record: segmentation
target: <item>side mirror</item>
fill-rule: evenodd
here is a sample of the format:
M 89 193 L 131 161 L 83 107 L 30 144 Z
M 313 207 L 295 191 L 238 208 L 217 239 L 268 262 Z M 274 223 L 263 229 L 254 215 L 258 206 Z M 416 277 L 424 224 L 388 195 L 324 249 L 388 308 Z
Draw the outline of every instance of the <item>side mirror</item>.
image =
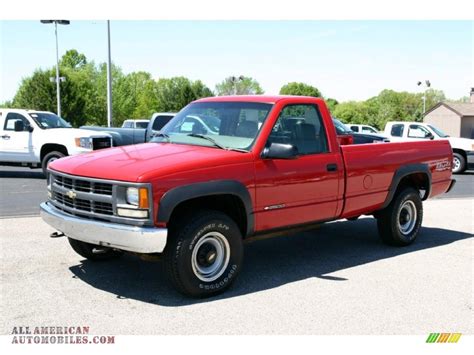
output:
M 275 143 L 271 143 L 270 147 L 265 147 L 261 155 L 263 159 L 293 159 L 297 158 L 298 154 L 298 149 L 294 145 L 290 144 Z
M 14 123 L 14 131 L 16 132 L 20 132 L 25 130 L 25 126 L 23 121 L 21 120 L 16 120 Z
M 31 133 L 32 131 L 33 133 L 34 128 L 30 125 L 27 126 L 27 131 Z
M 434 139 L 434 135 L 430 132 L 428 132 L 426 136 L 426 138 L 427 138 L 431 140 L 432 140 Z

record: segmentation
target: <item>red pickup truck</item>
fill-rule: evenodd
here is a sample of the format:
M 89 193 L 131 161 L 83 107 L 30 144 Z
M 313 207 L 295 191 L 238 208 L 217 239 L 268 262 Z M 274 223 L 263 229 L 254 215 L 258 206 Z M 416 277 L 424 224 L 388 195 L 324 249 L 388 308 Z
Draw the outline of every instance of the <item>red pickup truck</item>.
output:
M 309 97 L 277 96 L 232 96 L 207 98 L 192 102 L 174 117 L 149 143 L 112 148 L 57 160 L 49 165 L 48 201 L 40 205 L 42 218 L 57 230 L 55 236 L 67 236 L 73 249 L 88 260 L 103 260 L 120 256 L 124 252 L 131 252 L 145 257 L 162 256 L 168 274 L 177 290 L 187 295 L 201 297 L 213 295 L 224 290 L 234 281 L 242 266 L 243 240 L 277 234 L 338 219 L 354 219 L 364 214 L 376 217 L 380 238 L 389 245 L 406 246 L 413 242 L 419 233 L 423 217 L 422 200 L 447 192 L 455 182 L 451 178 L 452 150 L 447 140 L 417 142 L 340 145 L 330 114 L 323 100 Z

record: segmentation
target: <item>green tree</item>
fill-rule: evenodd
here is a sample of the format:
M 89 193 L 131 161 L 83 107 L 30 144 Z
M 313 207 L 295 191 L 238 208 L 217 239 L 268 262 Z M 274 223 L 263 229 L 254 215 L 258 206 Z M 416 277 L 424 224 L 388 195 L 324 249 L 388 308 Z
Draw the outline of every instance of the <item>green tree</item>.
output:
M 339 119 L 345 123 L 352 123 L 357 124 L 368 123 L 371 116 L 371 110 L 369 105 L 364 102 L 349 101 L 338 104 L 332 112 L 333 116 Z
M 233 77 L 231 76 L 226 78 L 220 83 L 216 85 L 216 92 L 218 96 L 229 95 L 252 95 L 263 94 L 264 92 L 257 81 L 250 77 L 241 76 L 239 77 Z
M 85 55 L 81 53 L 74 49 L 71 49 L 66 52 L 62 57 L 60 61 L 60 66 L 65 68 L 74 69 L 80 69 L 84 67 L 87 63 L 87 59 Z
M 290 95 L 305 96 L 318 97 L 322 97 L 321 92 L 315 87 L 304 83 L 298 82 L 291 82 L 281 87 L 280 92 L 281 95 Z
M 334 111 L 336 107 L 339 103 L 336 99 L 330 98 L 328 98 L 325 100 L 328 107 L 331 113 L 332 112 Z
M 13 100 L 13 106 L 18 107 L 57 112 L 56 89 L 56 84 L 49 79 L 55 76 L 55 70 L 51 69 L 49 70 L 36 70 L 31 77 L 23 79 L 17 92 Z M 85 101 L 78 86 L 67 73 L 62 71 L 60 75 L 66 79 L 61 84 L 61 94 L 62 116 L 76 127 L 85 123 L 84 111 L 85 105 Z
M 212 93 L 209 89 L 200 82 L 193 82 L 184 77 L 175 77 L 167 79 L 163 78 L 158 80 L 156 84 L 156 92 L 158 104 L 157 103 L 156 111 L 172 111 L 177 112 L 192 101 L 202 97 L 210 96 Z

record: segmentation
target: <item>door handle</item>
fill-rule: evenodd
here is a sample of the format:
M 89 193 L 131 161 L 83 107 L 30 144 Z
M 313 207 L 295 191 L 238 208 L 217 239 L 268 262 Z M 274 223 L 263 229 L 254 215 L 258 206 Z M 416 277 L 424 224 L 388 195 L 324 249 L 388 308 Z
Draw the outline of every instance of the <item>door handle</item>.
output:
M 6 140 L 10 139 L 10 136 L 8 135 L 4 135 L 0 137 L 3 139 L 7 139 Z
M 337 171 L 337 164 L 327 164 L 327 166 L 326 167 L 328 172 L 333 172 Z

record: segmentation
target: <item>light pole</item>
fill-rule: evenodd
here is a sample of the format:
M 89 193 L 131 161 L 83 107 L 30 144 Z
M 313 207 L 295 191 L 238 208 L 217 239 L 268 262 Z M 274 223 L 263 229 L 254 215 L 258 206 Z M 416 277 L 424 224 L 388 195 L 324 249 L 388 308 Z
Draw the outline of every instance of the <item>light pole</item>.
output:
M 430 81 L 429 80 L 425 80 L 423 84 L 421 81 L 419 81 L 417 82 L 417 86 L 422 86 L 424 83 L 425 88 L 424 89 L 423 98 L 422 96 L 423 104 L 423 115 L 426 111 L 426 91 L 431 85 Z
M 49 24 L 54 23 L 55 27 L 56 50 L 56 79 L 57 101 L 57 115 L 61 117 L 61 112 L 60 91 L 60 81 L 64 78 L 60 78 L 59 73 L 59 58 L 58 43 L 57 26 L 58 24 L 63 25 L 69 25 L 71 21 L 67 20 L 41 20 L 40 22 L 44 24 Z
M 108 127 L 111 127 L 112 123 L 112 79 L 111 56 L 111 51 L 110 28 L 110 20 L 107 20 L 107 31 L 108 51 L 107 74 L 107 121 Z

